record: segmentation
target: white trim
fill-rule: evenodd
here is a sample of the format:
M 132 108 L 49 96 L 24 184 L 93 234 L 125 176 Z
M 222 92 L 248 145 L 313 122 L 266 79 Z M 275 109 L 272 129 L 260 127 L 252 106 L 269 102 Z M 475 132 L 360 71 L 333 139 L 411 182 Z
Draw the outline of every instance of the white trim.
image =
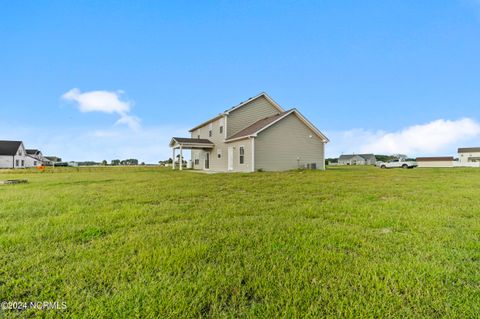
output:
M 212 144 L 199 144 L 187 143 L 183 143 L 181 144 L 177 143 L 174 145 L 170 147 L 173 148 L 178 148 L 182 147 L 186 149 L 191 148 L 198 148 L 200 149 L 205 148 L 210 149 L 214 147 L 216 145 Z
M 224 138 L 227 139 L 227 131 L 228 127 L 227 126 L 227 122 L 228 116 L 225 115 L 224 118 Z
M 233 146 L 229 146 L 227 149 L 227 171 L 234 171 L 234 148 Z M 230 165 L 231 162 L 231 167 Z
M 248 135 L 244 136 L 232 139 L 225 140 L 225 143 L 228 143 L 240 140 L 249 138 L 253 136 L 254 135 Z
M 252 152 L 251 161 L 252 161 L 251 166 L 251 171 L 254 172 L 255 172 L 255 138 L 252 137 L 251 140 L 251 154 Z

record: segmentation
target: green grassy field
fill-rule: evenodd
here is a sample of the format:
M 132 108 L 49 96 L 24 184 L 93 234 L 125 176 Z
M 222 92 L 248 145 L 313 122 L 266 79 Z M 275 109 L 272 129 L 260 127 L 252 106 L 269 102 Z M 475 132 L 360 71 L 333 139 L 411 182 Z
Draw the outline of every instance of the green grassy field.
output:
M 472 318 L 480 316 L 480 169 L 443 169 L 383 170 L 370 167 L 336 167 L 323 172 L 301 171 L 281 173 L 207 174 L 156 168 L 113 168 L 67 169 L 42 173 L 32 171 L 0 172 L 0 180 L 25 177 L 30 183 L 21 185 L 0 185 L 0 301 L 65 301 L 67 310 L 51 310 L 3 311 L 5 317 L 25 316 L 110 318 L 205 317 L 384 317 L 445 317 Z

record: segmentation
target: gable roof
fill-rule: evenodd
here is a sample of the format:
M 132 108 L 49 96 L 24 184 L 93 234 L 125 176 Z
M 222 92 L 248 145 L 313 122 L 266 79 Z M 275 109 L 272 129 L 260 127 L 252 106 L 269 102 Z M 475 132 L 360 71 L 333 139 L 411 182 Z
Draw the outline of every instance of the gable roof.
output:
M 279 105 L 265 92 L 261 92 L 261 93 L 242 102 L 226 110 L 215 117 L 212 118 L 200 124 L 189 130 L 189 132 L 193 132 L 193 131 L 210 123 L 220 118 L 228 115 L 232 112 L 240 108 L 245 106 L 259 98 L 263 97 L 267 99 L 280 113 L 284 112 L 284 109 Z
M 252 102 L 256 100 L 261 97 L 263 97 L 269 101 L 280 113 L 284 112 L 284 109 L 278 104 L 265 92 L 261 92 L 261 93 L 255 96 L 248 99 L 249 100 L 244 101 L 233 107 L 223 112 L 228 115 L 228 114 Z
M 38 155 L 42 152 L 36 149 L 26 149 L 26 154 L 29 155 Z
M 193 146 L 213 147 L 215 145 L 211 141 L 207 139 L 189 138 L 177 137 L 173 137 L 169 145 L 171 147 L 175 146 L 175 144 L 177 144 L 188 147 Z
M 12 156 L 16 155 L 18 150 L 22 144 L 22 141 L 6 141 L 2 140 L 4 141 L 0 141 L 0 155 L 3 155 Z
M 295 114 L 300 120 L 304 124 L 308 127 L 319 137 L 326 143 L 329 142 L 328 138 L 322 133 L 310 122 L 296 109 L 292 109 L 287 111 L 262 119 L 256 122 L 237 133 L 232 136 L 225 141 L 227 142 L 231 142 L 233 141 L 250 137 L 256 137 L 258 133 L 259 133 L 278 122 L 282 120 L 291 114 Z
M 229 137 L 228 140 L 235 139 L 242 137 L 247 137 L 258 132 L 258 131 L 276 121 L 287 113 L 288 113 L 288 111 L 286 112 L 278 113 L 278 114 L 271 116 L 265 118 L 258 121 Z
M 356 156 L 362 157 L 362 158 L 366 160 L 371 159 L 376 159 L 374 154 L 344 154 L 346 155 L 341 155 L 339 158 L 339 160 L 347 160 L 351 159 Z
M 480 152 L 480 147 L 471 147 L 469 148 L 458 148 L 458 153 L 462 153 L 475 152 Z

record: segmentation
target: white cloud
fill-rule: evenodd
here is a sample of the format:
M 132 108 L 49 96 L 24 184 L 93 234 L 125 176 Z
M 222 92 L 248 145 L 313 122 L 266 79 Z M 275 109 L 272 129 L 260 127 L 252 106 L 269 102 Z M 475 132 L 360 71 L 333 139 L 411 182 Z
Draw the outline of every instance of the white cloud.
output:
M 124 115 L 120 117 L 120 119 L 115 123 L 118 124 L 124 124 L 135 130 L 138 130 L 140 127 L 140 120 L 138 117 L 134 116 L 126 115 Z
M 408 127 L 396 132 L 376 131 L 371 131 L 363 129 L 358 129 L 341 132 L 331 132 L 332 147 L 328 156 L 337 156 L 342 153 L 370 153 L 397 154 L 395 153 L 407 154 L 411 156 L 424 155 L 455 155 L 457 147 L 465 146 L 466 143 L 480 144 L 480 141 L 474 141 L 480 138 L 480 124 L 474 120 L 469 118 L 465 118 L 457 120 L 449 120 L 439 119 L 425 124 L 415 125 Z
M 140 119 L 135 116 L 129 115 L 132 106 L 131 102 L 122 100 L 121 95 L 125 93 L 121 90 L 117 91 L 101 91 L 101 90 L 82 93 L 79 89 L 75 88 L 61 95 L 63 100 L 76 102 L 78 109 L 82 112 L 100 112 L 112 114 L 117 114 L 121 117 L 115 124 L 124 124 L 133 129 L 139 129 L 140 125 Z

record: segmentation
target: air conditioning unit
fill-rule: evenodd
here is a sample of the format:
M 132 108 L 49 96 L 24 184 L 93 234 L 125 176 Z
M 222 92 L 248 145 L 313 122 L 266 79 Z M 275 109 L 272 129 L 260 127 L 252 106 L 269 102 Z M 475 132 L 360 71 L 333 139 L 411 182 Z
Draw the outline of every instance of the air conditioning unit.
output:
M 307 169 L 311 170 L 315 170 L 317 169 L 316 164 L 317 163 L 307 163 L 306 166 Z

